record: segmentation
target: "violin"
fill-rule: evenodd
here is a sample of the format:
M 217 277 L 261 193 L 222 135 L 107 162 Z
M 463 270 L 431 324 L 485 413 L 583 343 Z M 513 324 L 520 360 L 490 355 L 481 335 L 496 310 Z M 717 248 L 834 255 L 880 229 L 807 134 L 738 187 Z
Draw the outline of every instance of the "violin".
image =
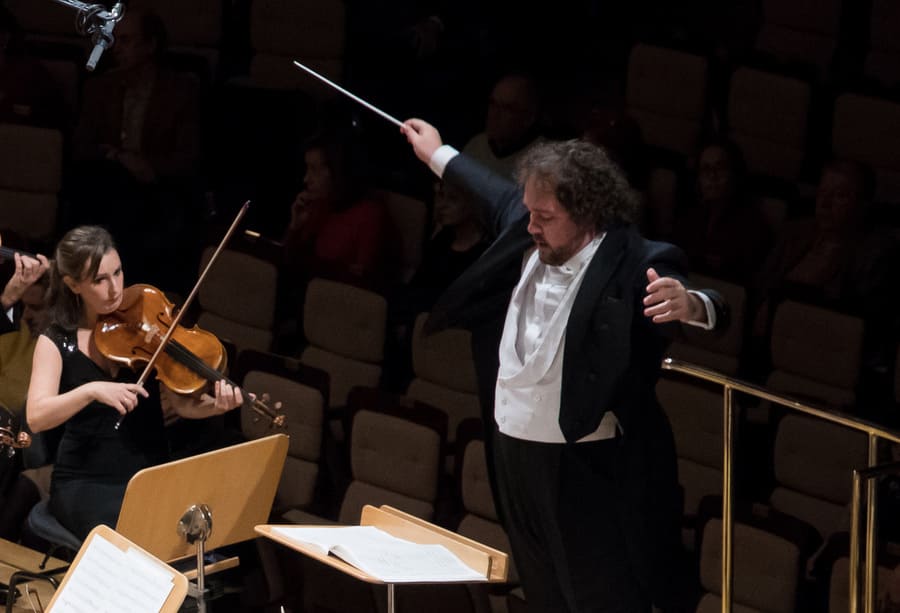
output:
M 94 329 L 94 341 L 98 350 L 109 360 L 136 370 L 139 366 L 148 364 L 175 321 L 175 307 L 158 288 L 144 284 L 138 284 L 125 288 L 119 309 L 98 319 Z M 193 394 L 205 388 L 208 384 L 224 379 L 236 388 L 240 388 L 221 373 L 227 363 L 227 355 L 223 346 L 215 335 L 197 327 L 187 328 L 177 323 L 154 365 L 157 379 L 174 392 L 185 395 Z M 253 398 L 242 390 L 244 405 L 262 417 L 268 418 L 273 426 L 284 427 L 285 416 L 276 413 L 280 403 L 273 409 L 266 404 L 266 398 Z

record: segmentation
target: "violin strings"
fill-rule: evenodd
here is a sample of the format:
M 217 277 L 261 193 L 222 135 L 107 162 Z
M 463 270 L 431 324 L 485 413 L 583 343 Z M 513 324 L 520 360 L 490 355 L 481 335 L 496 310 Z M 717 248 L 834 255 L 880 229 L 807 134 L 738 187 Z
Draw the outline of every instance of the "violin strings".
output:
M 171 338 L 169 343 L 166 347 L 166 351 L 178 362 L 194 370 L 210 382 L 213 383 L 218 380 L 224 379 L 228 383 L 237 388 L 243 390 L 242 388 L 221 373 L 205 363 L 183 345 Z M 252 400 L 252 407 L 260 413 L 270 417 L 275 417 L 274 413 L 266 404 L 261 402 L 257 397 Z

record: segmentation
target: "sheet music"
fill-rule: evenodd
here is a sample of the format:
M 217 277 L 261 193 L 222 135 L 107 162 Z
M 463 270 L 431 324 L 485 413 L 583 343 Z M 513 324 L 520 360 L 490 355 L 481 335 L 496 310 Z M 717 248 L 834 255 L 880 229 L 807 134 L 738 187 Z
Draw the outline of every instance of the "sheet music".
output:
M 272 530 L 289 539 L 333 554 L 372 576 L 389 583 L 486 581 L 486 577 L 467 566 L 455 555 L 442 545 L 424 545 L 397 538 L 373 526 L 319 527 L 277 527 Z
M 173 589 L 172 575 L 160 566 L 156 560 L 130 546 L 125 552 L 99 534 L 95 534 L 74 570 L 68 578 L 52 609 L 54 613 L 158 613 Z

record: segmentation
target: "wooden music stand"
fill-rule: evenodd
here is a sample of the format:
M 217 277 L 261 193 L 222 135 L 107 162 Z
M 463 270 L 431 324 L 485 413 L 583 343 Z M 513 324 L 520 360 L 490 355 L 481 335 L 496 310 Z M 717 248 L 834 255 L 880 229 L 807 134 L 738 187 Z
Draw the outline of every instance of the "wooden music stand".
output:
M 378 508 L 367 504 L 362 511 L 360 525 L 376 527 L 395 537 L 421 544 L 440 544 L 447 548 L 465 564 L 485 577 L 487 583 L 501 583 L 507 581 L 508 565 L 508 554 L 457 534 L 387 505 Z M 395 613 L 395 584 L 385 582 L 369 574 L 337 557 L 323 553 L 315 548 L 288 538 L 274 530 L 285 525 L 258 525 L 255 530 L 263 536 L 368 583 L 387 585 L 388 613 Z
M 287 453 L 289 437 L 283 434 L 275 434 L 270 436 L 142 470 L 135 474 L 128 483 L 116 528 L 118 533 L 139 544 L 153 556 L 169 562 L 197 555 L 197 585 L 191 587 L 190 595 L 197 596 L 201 613 L 205 608 L 204 600 L 204 549 L 214 549 L 257 537 L 254 527 L 268 519 Z
M 171 590 L 159 611 L 163 613 L 178 613 L 188 591 L 188 578 L 107 526 L 100 525 L 93 529 L 84 542 L 61 584 L 54 594 L 47 608 L 48 613 L 53 609 L 57 602 L 68 597 L 73 598 L 77 596 L 66 592 L 78 589 L 73 581 L 73 577 L 78 577 L 81 590 L 88 590 L 100 600 L 103 600 L 104 585 L 94 581 L 97 576 L 83 567 L 84 576 L 77 574 L 79 565 L 92 546 L 96 546 L 95 539 L 101 537 L 123 552 L 135 550 L 141 553 L 142 564 L 153 563 L 164 573 L 171 577 Z M 129 579 L 140 575 L 142 570 L 146 573 L 146 569 L 139 567 L 130 567 L 126 564 L 119 568 Z M 108 608 L 111 603 L 106 603 Z

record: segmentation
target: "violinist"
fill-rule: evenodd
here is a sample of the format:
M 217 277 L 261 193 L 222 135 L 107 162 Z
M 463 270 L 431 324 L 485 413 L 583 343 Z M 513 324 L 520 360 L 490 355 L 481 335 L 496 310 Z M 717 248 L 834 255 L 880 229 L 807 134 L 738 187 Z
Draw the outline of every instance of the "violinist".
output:
M 99 523 L 115 525 L 128 480 L 139 470 L 169 460 L 164 425 L 165 415 L 198 419 L 222 414 L 243 404 L 241 391 L 224 381 L 216 381 L 214 397 L 204 393 L 200 398 L 175 394 L 161 384 L 136 385 L 138 374 L 117 365 L 100 352 L 95 341 L 95 325 L 100 317 L 115 312 L 122 302 L 124 291 L 122 264 L 111 235 L 101 227 L 83 226 L 69 231 L 58 244 L 50 270 L 50 285 L 47 298 L 47 327 L 37 340 L 26 409 L 28 424 L 35 433 L 65 424 L 57 453 L 50 493 L 50 510 L 66 528 L 83 538 Z M 125 415 L 118 430 L 115 424 Z

